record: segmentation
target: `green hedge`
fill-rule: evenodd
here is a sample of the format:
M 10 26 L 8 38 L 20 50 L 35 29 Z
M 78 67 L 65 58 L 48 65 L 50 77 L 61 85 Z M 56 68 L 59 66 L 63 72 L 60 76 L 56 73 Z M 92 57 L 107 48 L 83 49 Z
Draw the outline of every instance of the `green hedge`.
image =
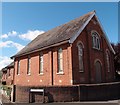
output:
M 12 95 L 11 94 L 12 88 L 5 85 L 3 85 L 2 88 L 5 92 L 6 91 L 8 96 Z

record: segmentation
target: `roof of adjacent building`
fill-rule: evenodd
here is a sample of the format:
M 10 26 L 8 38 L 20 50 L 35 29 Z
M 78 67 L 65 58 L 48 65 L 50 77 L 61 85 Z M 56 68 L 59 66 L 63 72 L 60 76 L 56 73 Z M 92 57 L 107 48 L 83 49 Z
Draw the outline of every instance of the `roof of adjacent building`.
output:
M 91 11 L 93 12 L 90 12 L 82 16 L 67 23 L 59 26 L 42 34 L 37 36 L 37 37 L 26 46 L 20 51 L 15 55 L 11 58 L 16 57 L 18 57 L 24 55 L 37 51 L 41 50 L 42 49 L 48 48 L 55 45 L 56 43 L 56 45 L 61 43 L 62 42 L 68 43 L 66 42 L 72 43 L 82 31 L 92 18 L 95 14 L 95 11 Z
M 7 71 L 9 67 L 10 68 L 14 67 L 14 62 L 11 63 L 7 66 L 2 69 L 2 71 Z

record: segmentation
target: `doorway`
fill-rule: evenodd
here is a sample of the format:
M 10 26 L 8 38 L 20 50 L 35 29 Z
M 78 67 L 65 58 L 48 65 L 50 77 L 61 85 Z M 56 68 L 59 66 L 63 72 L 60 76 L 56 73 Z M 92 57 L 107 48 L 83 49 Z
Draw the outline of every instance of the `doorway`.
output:
M 102 66 L 99 60 L 98 59 L 95 63 L 95 67 L 96 79 L 96 83 L 101 83 L 102 81 L 101 75 L 102 67 Z

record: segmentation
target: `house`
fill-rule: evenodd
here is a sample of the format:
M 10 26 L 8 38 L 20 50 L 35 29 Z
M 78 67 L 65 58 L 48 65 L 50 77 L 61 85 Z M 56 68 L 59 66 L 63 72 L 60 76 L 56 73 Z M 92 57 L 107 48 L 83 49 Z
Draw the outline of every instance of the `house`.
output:
M 6 85 L 7 75 L 7 70 L 8 69 L 4 68 L 2 70 L 2 76 L 1 83 L 4 85 Z
M 2 69 L 2 80 L 1 80 L 3 85 L 13 85 L 13 80 L 14 66 L 14 62 L 10 63 L 9 65 Z
M 48 95 L 48 100 L 57 101 L 73 101 L 78 100 L 79 94 L 77 94 L 78 88 L 74 86 L 86 84 L 96 84 L 112 82 L 114 81 L 115 75 L 113 59 L 114 51 L 104 31 L 102 26 L 97 17 L 95 11 L 92 11 L 76 19 L 64 24 L 57 27 L 42 34 L 37 37 L 20 51 L 15 55 L 10 58 L 14 58 L 15 66 L 14 84 L 15 88 L 14 92 L 15 98 L 14 100 L 20 102 L 28 102 L 32 101 L 40 100 L 39 94 L 33 92 L 43 92 L 45 88 Z M 34 88 L 38 88 L 33 91 Z M 32 100 L 31 97 L 35 97 Z M 29 95 L 32 93 L 33 96 Z

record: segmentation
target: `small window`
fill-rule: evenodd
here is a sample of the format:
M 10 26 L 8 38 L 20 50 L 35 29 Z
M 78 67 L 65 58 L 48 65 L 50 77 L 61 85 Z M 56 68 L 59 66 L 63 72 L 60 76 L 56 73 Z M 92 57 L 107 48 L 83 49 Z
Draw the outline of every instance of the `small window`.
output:
M 39 74 L 43 74 L 43 53 L 40 53 L 39 58 Z
M 30 75 L 31 73 L 31 59 L 29 55 L 28 58 L 28 67 L 27 74 Z
M 107 71 L 110 72 L 110 58 L 109 53 L 110 52 L 106 51 L 106 57 L 107 67 Z
M 9 71 L 8 74 L 8 76 L 12 76 L 10 74 L 10 69 L 7 71 Z
M 79 66 L 79 70 L 80 72 L 84 72 L 83 59 L 83 45 L 80 43 L 77 44 L 78 50 L 78 54 Z
M 100 50 L 100 39 L 98 33 L 94 31 L 93 33 L 92 31 L 92 42 L 93 48 Z
M 58 73 L 63 73 L 63 51 L 61 47 L 59 50 L 58 48 Z
M 17 75 L 21 74 L 20 73 L 20 60 L 18 60 L 17 65 Z

